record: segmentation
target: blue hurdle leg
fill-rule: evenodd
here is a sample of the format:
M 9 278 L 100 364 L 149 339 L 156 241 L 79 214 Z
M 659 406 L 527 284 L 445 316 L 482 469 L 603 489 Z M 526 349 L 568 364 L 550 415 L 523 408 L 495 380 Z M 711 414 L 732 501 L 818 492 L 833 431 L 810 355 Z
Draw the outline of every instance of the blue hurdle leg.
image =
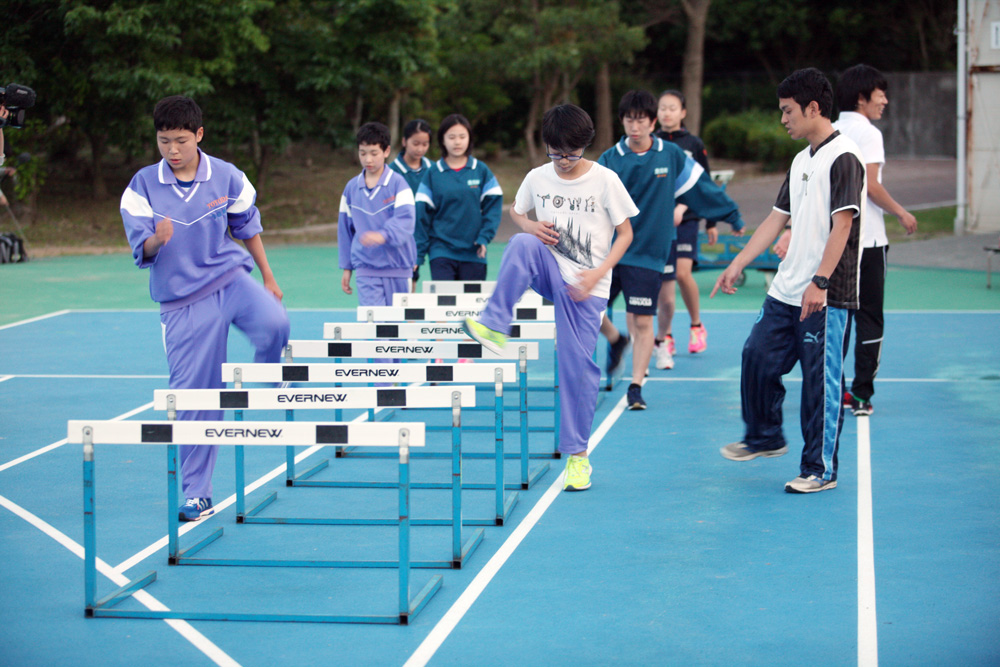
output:
M 167 445 L 168 495 L 167 509 L 168 513 L 168 563 L 172 565 L 176 564 L 179 550 L 179 536 L 178 495 L 178 451 L 176 443 Z
M 84 510 L 85 610 L 85 614 L 89 617 L 93 616 L 96 598 L 96 532 L 95 528 L 94 451 L 92 440 L 92 430 L 87 426 L 84 430 L 83 464 Z
M 529 488 L 528 481 L 529 474 L 528 463 L 529 454 L 527 400 L 527 384 L 526 361 L 523 349 L 521 353 L 519 376 L 519 402 L 520 436 L 521 447 L 520 452 L 521 482 L 521 488 L 525 489 Z
M 399 460 L 399 561 L 398 604 L 400 624 L 407 624 L 410 606 L 409 601 L 409 560 L 410 556 L 409 531 L 409 457 L 408 432 L 404 431 L 400 433 Z

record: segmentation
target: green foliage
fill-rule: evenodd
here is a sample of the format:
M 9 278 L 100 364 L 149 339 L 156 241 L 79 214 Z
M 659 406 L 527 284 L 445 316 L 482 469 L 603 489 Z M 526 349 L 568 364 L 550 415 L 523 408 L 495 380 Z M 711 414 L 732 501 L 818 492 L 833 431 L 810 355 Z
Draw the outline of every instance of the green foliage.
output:
M 703 130 L 702 137 L 711 155 L 732 160 L 760 162 L 765 171 L 780 171 L 788 168 L 792 159 L 807 143 L 803 140 L 793 141 L 779 121 L 780 114 L 776 111 L 768 112 L 755 110 L 739 114 L 719 117 L 710 122 Z
M 40 191 L 48 177 L 48 166 L 46 156 L 38 152 L 45 139 L 45 124 L 36 118 L 28 120 L 23 128 L 15 129 L 8 128 L 4 133 L 6 160 L 4 168 L 12 168 L 17 171 L 12 179 L 14 198 L 20 201 L 29 201 Z

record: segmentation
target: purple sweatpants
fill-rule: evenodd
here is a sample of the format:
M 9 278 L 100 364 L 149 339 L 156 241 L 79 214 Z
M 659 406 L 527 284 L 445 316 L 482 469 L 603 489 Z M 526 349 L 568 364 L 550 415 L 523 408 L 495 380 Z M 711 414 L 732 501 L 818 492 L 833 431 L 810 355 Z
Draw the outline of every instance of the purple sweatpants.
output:
M 360 306 L 392 306 L 394 293 L 401 293 L 406 294 L 410 292 L 410 278 L 371 276 L 356 276 L 356 284 Z
M 169 388 L 223 388 L 221 364 L 227 361 L 227 344 L 230 325 L 234 325 L 246 334 L 256 349 L 254 362 L 278 362 L 289 337 L 290 327 L 288 316 L 280 302 L 248 273 L 241 272 L 238 277 L 219 291 L 176 310 L 161 313 L 165 349 L 170 373 Z M 217 446 L 197 445 L 181 445 L 179 449 L 184 498 L 212 498 L 212 476 L 217 454 Z M 178 411 L 178 420 L 223 420 L 223 411 L 203 411 Z
M 552 253 L 541 241 L 532 235 L 521 233 L 511 238 L 503 255 L 497 279 L 497 286 L 480 318 L 482 324 L 496 331 L 508 334 L 515 304 L 529 287 L 554 304 L 556 316 L 556 346 L 559 364 L 559 380 L 561 391 L 560 452 L 568 455 L 586 453 L 595 413 L 601 372 L 593 358 L 602 316 L 607 304 L 607 299 L 592 296 L 579 302 L 573 300 Z

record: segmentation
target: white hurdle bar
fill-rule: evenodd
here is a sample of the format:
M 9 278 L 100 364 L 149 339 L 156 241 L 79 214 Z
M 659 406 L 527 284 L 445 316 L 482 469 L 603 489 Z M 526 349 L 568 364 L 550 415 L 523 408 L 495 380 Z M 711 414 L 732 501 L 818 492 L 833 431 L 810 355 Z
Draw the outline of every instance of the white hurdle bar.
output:
M 422 308 L 441 307 L 446 307 L 470 309 L 484 309 L 492 294 L 440 294 L 418 293 L 394 293 L 392 307 L 418 307 Z M 552 302 L 544 298 L 533 290 L 527 290 L 515 304 L 519 307 L 531 307 L 552 306 Z
M 421 283 L 422 293 L 450 294 L 488 294 L 494 292 L 496 285 L 496 281 L 444 281 L 426 280 Z
M 374 406 L 388 406 L 414 408 L 450 408 L 452 415 L 452 470 L 450 483 L 411 483 L 409 488 L 452 489 L 452 516 L 445 519 L 411 519 L 411 525 L 452 526 L 452 555 L 448 561 L 434 561 L 435 567 L 460 568 L 482 539 L 482 530 L 463 546 L 461 525 L 496 525 L 496 518 L 477 520 L 476 524 L 462 519 L 461 412 L 463 407 L 475 405 L 476 388 L 470 385 L 445 387 L 371 388 L 365 387 L 288 389 L 170 389 L 154 391 L 154 409 L 167 411 L 169 421 L 176 420 L 178 410 L 235 410 L 235 422 L 243 422 L 244 410 L 262 410 L 287 409 L 290 404 L 299 409 L 331 409 L 334 404 L 342 408 L 367 409 Z M 250 523 L 316 525 L 393 525 L 393 521 L 382 519 L 329 519 L 270 517 L 257 516 L 276 499 L 277 493 L 273 492 L 251 509 L 245 510 L 243 489 L 245 484 L 243 447 L 236 446 L 237 523 Z M 335 488 L 398 488 L 396 482 L 310 481 L 305 480 L 329 465 L 326 459 L 298 477 L 295 486 Z
M 492 382 L 494 389 L 494 430 L 495 449 L 493 454 L 465 453 L 464 458 L 490 458 L 494 460 L 495 482 L 491 484 L 464 483 L 462 488 L 494 490 L 496 518 L 490 523 L 498 525 L 504 521 L 517 497 L 504 497 L 504 490 L 527 489 L 548 470 L 548 464 L 529 470 L 526 457 L 520 454 L 522 478 L 519 483 L 504 483 L 503 385 L 517 382 L 518 374 L 515 364 L 483 362 L 475 364 L 409 364 L 251 363 L 226 363 L 222 365 L 222 381 L 234 384 L 234 389 L 241 389 L 244 382 L 261 383 L 291 383 L 325 384 L 366 383 L 373 381 L 413 384 L 440 383 L 483 384 Z M 286 486 L 294 486 L 313 473 L 313 469 L 296 476 L 294 446 L 286 449 Z M 412 453 L 413 458 L 445 458 L 450 454 L 430 452 Z M 237 505 L 241 503 L 242 485 L 237 479 Z M 375 453 L 356 453 L 352 456 L 376 457 Z M 466 525 L 488 525 L 473 519 Z M 293 419 L 292 410 L 286 410 L 286 418 Z M 338 447 L 337 457 L 344 455 L 342 448 Z M 237 475 L 243 474 L 238 464 Z M 338 409 L 335 417 L 342 418 Z
M 407 624 L 441 587 L 442 575 L 434 575 L 415 597 L 410 597 L 410 527 L 409 470 L 410 448 L 425 446 L 425 435 L 423 423 L 369 423 L 305 422 L 137 421 L 70 420 L 67 427 L 67 444 L 83 444 L 85 611 L 86 617 L 106 617 L 159 619 Z M 278 446 L 352 444 L 356 442 L 368 446 L 391 446 L 399 449 L 399 561 L 283 561 L 282 566 L 353 568 L 399 568 L 398 613 L 391 615 L 334 615 L 164 611 L 115 609 L 116 605 L 156 580 L 156 572 L 152 571 L 97 600 L 95 468 L 95 445 L 166 445 L 168 456 L 168 488 L 169 564 L 176 564 L 220 537 L 224 531 L 220 528 L 188 549 L 179 552 L 178 483 L 178 444 L 252 446 Z M 197 559 L 201 565 L 275 566 L 277 561 L 237 561 L 216 562 L 209 559 Z
M 433 307 L 361 306 L 357 306 L 357 321 L 365 322 L 416 321 L 449 322 L 462 322 L 466 318 L 479 318 L 483 307 L 470 308 L 441 306 Z M 555 307 L 548 306 L 514 306 L 513 322 L 534 321 L 555 322 Z

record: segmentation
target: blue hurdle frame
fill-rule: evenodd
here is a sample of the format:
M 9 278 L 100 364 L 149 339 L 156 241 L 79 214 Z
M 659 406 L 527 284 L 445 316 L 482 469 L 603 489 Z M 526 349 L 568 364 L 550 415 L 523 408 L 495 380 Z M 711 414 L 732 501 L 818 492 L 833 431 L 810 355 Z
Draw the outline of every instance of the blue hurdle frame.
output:
M 452 458 L 453 468 L 460 467 L 461 458 L 494 458 L 495 481 L 491 483 L 461 483 L 459 488 L 469 490 L 495 490 L 495 516 L 487 518 L 461 518 L 462 525 L 473 526 L 505 525 L 519 499 L 518 493 L 505 494 L 504 490 L 515 490 L 523 487 L 519 484 L 504 484 L 503 391 L 503 373 L 498 367 L 494 373 L 494 418 L 495 449 L 493 454 L 477 454 L 462 452 L 459 444 L 457 462 L 454 445 L 451 453 L 423 452 L 411 452 L 411 458 L 430 459 Z M 235 453 L 237 522 L 243 522 L 264 507 L 260 504 L 248 512 L 245 508 L 245 474 L 244 455 L 242 447 L 237 447 Z M 286 487 L 324 487 L 339 486 L 343 483 L 313 481 L 309 479 L 329 465 L 329 459 L 322 459 L 305 471 L 297 474 L 293 466 L 290 474 L 286 469 Z M 349 455 L 356 458 L 387 458 L 386 453 L 359 451 L 354 447 L 350 448 L 338 446 L 334 449 L 336 458 L 345 458 Z M 475 427 L 461 427 L 460 420 L 457 428 L 453 418 L 453 426 L 425 427 L 427 431 L 452 430 L 453 440 L 461 436 L 455 429 L 481 430 Z M 454 519 L 413 519 L 413 525 L 449 525 L 455 520 Z M 410 485 L 417 489 L 453 489 L 453 483 L 418 483 Z M 233 370 L 234 378 L 234 390 L 242 388 L 242 369 L 236 366 Z M 384 488 L 385 483 L 369 482 L 354 483 L 360 488 Z M 534 478 L 531 483 L 546 473 L 548 468 L 547 464 L 532 471 Z M 290 422 L 294 417 L 292 410 L 287 410 L 286 416 Z M 294 465 L 294 447 L 292 452 L 287 465 Z M 242 419 L 242 411 L 238 411 L 235 419 Z M 336 409 L 336 414 L 339 421 L 342 410 Z M 437 381 L 444 382 L 452 381 L 442 377 Z M 309 381 L 300 379 L 295 382 Z M 484 430 L 490 427 L 480 427 Z
M 461 418 L 461 394 L 453 391 L 452 402 L 453 425 L 452 432 L 452 479 L 450 483 L 430 484 L 408 482 L 408 488 L 440 488 L 452 490 L 452 517 L 443 519 L 408 519 L 410 526 L 451 526 L 451 558 L 447 560 L 431 560 L 411 562 L 411 567 L 418 569 L 460 569 L 482 541 L 485 532 L 481 527 L 463 544 L 462 525 L 494 525 L 494 519 L 480 520 L 475 524 L 464 522 L 462 517 Z M 236 444 L 236 522 L 243 524 L 318 525 L 396 525 L 396 519 L 299 518 L 293 517 L 263 517 L 258 514 L 277 499 L 277 491 L 272 491 L 248 511 L 245 507 L 245 486 L 244 447 Z M 323 561 L 309 561 L 221 559 L 208 560 L 192 558 L 195 553 L 222 535 L 222 528 L 185 550 L 179 552 L 176 544 L 171 543 L 168 555 L 172 565 L 216 565 L 269 564 L 273 566 L 304 567 L 339 567 L 335 565 L 322 565 Z M 401 482 L 366 482 L 312 481 L 304 479 L 327 467 L 329 461 L 325 459 L 297 479 L 296 487 L 355 488 L 398 488 Z M 167 421 L 176 421 L 176 406 L 173 394 L 167 393 Z M 234 421 L 243 422 L 244 408 L 234 408 Z M 219 390 L 221 394 L 251 392 L 255 389 L 235 388 L 231 391 Z M 168 499 L 168 506 L 177 507 L 176 487 Z M 175 513 L 171 521 L 179 522 Z M 167 463 L 177 467 L 176 460 Z M 415 452 L 408 455 L 414 458 Z M 172 526 L 170 536 L 174 535 Z
M 84 551 L 85 617 L 274 622 L 348 623 L 365 624 L 392 624 L 405 625 L 422 610 L 442 586 L 443 575 L 434 575 L 414 597 L 410 598 L 410 523 L 409 430 L 400 428 L 399 452 L 399 560 L 394 562 L 384 561 L 328 561 L 323 567 L 375 568 L 379 567 L 398 568 L 398 613 L 394 615 L 349 615 L 201 612 L 134 610 L 117 609 L 116 605 L 156 581 L 156 571 L 151 571 L 99 599 L 97 598 L 95 449 L 92 427 L 83 428 Z M 179 524 L 177 512 L 177 444 L 167 444 L 168 456 L 168 493 L 173 499 L 168 508 L 169 522 L 169 549 L 171 554 L 177 553 Z M 222 528 L 186 551 L 197 550 L 221 536 Z M 272 565 L 272 563 L 247 561 L 246 566 Z M 213 563 L 206 561 L 199 564 L 208 565 Z

